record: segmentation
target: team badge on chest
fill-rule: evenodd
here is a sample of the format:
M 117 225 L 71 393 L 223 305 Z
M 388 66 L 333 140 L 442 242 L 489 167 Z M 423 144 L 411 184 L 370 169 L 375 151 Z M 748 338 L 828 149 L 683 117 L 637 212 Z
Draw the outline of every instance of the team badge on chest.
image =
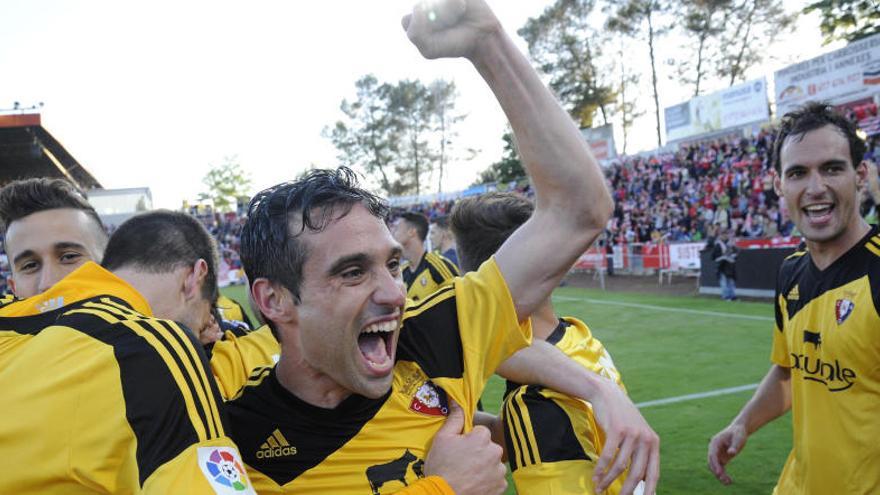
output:
M 448 403 L 445 391 L 435 385 L 430 380 L 423 383 L 416 392 L 411 402 L 410 407 L 412 411 L 431 416 L 448 416 Z
M 835 311 L 837 324 L 840 325 L 850 316 L 854 308 L 854 304 L 851 300 L 845 299 L 838 299 L 836 302 Z

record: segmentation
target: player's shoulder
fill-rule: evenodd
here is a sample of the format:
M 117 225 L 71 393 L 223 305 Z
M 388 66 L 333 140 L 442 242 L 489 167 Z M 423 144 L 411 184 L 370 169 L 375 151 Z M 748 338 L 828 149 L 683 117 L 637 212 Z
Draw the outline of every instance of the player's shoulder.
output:
M 871 230 L 863 243 L 864 248 L 868 254 L 869 262 L 870 263 L 876 266 L 880 261 L 880 231 L 877 226 L 872 226 Z
M 435 252 L 430 252 L 425 256 L 430 266 L 440 271 L 444 278 L 451 278 L 460 274 L 457 265 L 451 260 L 439 253 Z
M 779 279 L 783 286 L 787 285 L 799 276 L 808 266 L 811 261 L 810 254 L 803 241 L 794 252 L 785 257 L 779 269 Z

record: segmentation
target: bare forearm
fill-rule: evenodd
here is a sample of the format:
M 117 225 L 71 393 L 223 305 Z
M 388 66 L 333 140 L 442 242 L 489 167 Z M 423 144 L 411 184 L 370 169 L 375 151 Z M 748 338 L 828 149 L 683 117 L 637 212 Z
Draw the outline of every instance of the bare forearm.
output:
M 601 170 L 589 151 L 583 138 L 570 117 L 543 83 L 528 61 L 504 31 L 500 29 L 495 35 L 484 38 L 470 58 L 481 75 L 495 94 L 513 129 L 518 149 L 536 191 L 537 207 L 567 205 L 570 211 L 579 211 L 578 202 L 590 205 L 579 220 L 597 228 L 603 227 L 613 207 Z
M 600 376 L 586 369 L 571 359 L 553 345 L 541 340 L 535 340 L 530 347 L 520 350 L 501 364 L 496 371 L 501 376 L 516 383 L 532 385 L 539 384 L 562 393 L 590 401 L 596 391 L 598 381 L 603 380 Z
M 766 424 L 787 412 L 791 407 L 790 370 L 774 364 L 763 380 L 755 393 L 733 422 L 742 425 L 748 434 L 752 434 Z

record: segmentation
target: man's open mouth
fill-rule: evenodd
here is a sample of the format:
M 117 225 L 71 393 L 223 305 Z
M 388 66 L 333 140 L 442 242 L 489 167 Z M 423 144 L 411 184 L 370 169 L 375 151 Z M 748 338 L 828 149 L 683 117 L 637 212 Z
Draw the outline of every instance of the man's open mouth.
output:
M 822 203 L 807 206 L 801 209 L 808 218 L 809 218 L 811 222 L 818 223 L 824 222 L 830 219 L 831 214 L 835 207 L 834 203 Z
M 387 373 L 393 367 L 393 351 L 392 347 L 393 336 L 399 322 L 396 319 L 372 324 L 364 328 L 358 336 L 358 346 L 370 370 L 382 374 Z

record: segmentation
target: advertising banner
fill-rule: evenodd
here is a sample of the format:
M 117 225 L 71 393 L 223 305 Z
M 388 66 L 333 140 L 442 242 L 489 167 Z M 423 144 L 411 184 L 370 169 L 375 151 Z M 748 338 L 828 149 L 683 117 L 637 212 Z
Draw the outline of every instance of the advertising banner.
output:
M 686 243 L 674 243 L 669 245 L 670 263 L 670 268 L 675 269 L 700 269 L 700 254 L 705 246 L 705 242 L 690 242 Z
M 598 160 L 604 160 L 611 159 L 616 157 L 616 151 L 614 141 L 613 128 L 611 123 L 603 126 L 586 129 L 581 129 L 581 132 L 588 143 L 594 156 Z
M 769 120 L 769 112 L 767 100 L 767 87 L 765 79 L 761 78 L 738 84 L 717 92 L 697 97 L 682 103 L 664 109 L 667 141 L 674 141 Z
M 845 47 L 789 66 L 775 72 L 775 91 L 777 107 L 777 115 L 782 115 L 809 100 L 826 100 L 833 104 L 839 104 L 880 93 L 880 33 L 851 43 Z

